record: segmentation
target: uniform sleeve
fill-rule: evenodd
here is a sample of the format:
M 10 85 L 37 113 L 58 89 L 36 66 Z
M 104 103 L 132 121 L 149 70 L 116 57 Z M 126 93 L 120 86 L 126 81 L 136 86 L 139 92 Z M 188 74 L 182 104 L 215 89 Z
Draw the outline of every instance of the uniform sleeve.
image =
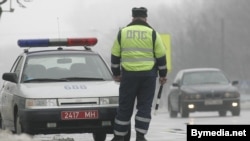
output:
M 120 50 L 121 52 L 119 41 L 118 43 L 118 38 L 115 39 L 117 40 L 115 40 L 111 50 L 111 69 L 114 76 L 116 76 L 120 75 L 120 66 L 121 54 Z
M 159 33 L 156 33 L 155 47 L 154 49 L 156 60 L 156 64 L 159 71 L 159 76 L 162 77 L 166 77 L 167 73 L 167 68 L 166 53 L 166 49 L 160 36 Z

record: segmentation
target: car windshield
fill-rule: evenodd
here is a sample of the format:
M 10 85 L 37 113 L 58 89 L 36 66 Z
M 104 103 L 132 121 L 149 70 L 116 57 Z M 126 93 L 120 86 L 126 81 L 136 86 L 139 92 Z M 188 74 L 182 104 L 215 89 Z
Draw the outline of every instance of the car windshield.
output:
M 100 81 L 107 80 L 112 80 L 112 76 L 107 66 L 100 56 L 96 54 L 77 54 L 73 53 L 71 54 L 59 54 L 37 55 L 32 55 L 28 57 L 24 67 L 24 69 L 22 77 L 22 82 L 45 82 L 52 81 L 50 82 L 61 81 L 91 81 L 96 80 Z
M 192 72 L 186 73 L 183 75 L 183 79 L 182 81 L 183 85 L 189 85 L 206 84 L 228 84 L 229 82 L 228 80 L 222 72 L 216 71 L 203 71 L 199 72 Z

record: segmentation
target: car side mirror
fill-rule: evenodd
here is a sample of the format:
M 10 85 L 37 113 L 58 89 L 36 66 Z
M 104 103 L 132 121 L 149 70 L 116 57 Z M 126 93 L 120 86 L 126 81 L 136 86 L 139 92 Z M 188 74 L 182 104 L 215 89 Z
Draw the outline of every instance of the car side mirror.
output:
M 179 84 L 177 83 L 173 83 L 172 86 L 177 87 L 179 87 Z
M 9 82 L 17 83 L 17 77 L 16 73 L 5 73 L 2 75 L 2 79 L 6 81 L 11 81 Z

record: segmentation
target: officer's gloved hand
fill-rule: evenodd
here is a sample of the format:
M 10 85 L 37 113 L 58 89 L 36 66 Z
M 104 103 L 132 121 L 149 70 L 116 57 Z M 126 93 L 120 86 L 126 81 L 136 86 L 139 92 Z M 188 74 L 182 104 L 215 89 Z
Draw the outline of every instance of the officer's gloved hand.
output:
M 167 82 L 167 78 L 165 77 L 161 77 L 159 78 L 159 82 L 162 86 L 163 85 Z

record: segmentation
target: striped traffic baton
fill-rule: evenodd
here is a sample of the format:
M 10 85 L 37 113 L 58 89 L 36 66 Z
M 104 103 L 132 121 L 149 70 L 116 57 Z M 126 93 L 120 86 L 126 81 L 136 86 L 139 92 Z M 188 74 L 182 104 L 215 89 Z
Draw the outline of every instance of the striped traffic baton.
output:
M 159 91 L 158 92 L 156 104 L 155 109 L 154 115 L 156 115 L 157 111 L 159 107 L 160 100 L 162 92 L 163 86 L 164 85 L 160 85 Z

